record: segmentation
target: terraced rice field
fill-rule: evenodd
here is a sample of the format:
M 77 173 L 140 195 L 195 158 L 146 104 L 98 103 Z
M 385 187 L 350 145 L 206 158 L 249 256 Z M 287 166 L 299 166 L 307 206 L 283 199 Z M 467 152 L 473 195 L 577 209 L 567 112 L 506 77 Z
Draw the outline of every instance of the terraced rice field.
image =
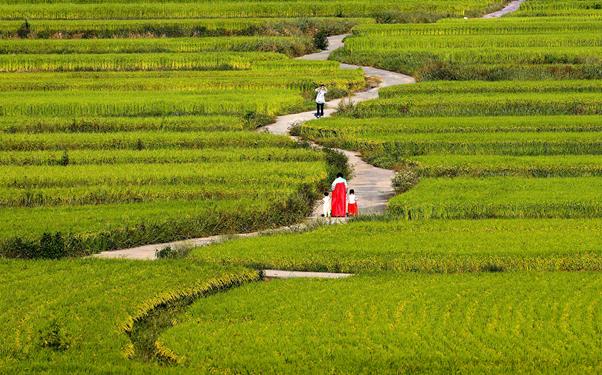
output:
M 337 118 L 309 123 L 298 130 L 300 134 L 326 145 L 359 150 L 370 161 L 381 166 L 409 172 L 400 174 L 398 184 L 403 185 L 422 179 L 414 189 L 393 199 L 390 206 L 390 213 L 410 219 L 427 218 L 556 217 L 598 217 L 599 196 L 602 191 L 598 181 L 601 149 L 599 106 L 602 102 L 598 92 L 599 81 L 451 82 L 420 83 L 416 86 L 398 87 L 382 90 L 380 99 L 358 105 Z
M 526 80 L 553 79 L 600 79 L 600 69 L 601 63 L 599 10 L 592 9 L 590 13 L 598 15 L 570 17 L 570 12 L 564 17 L 539 18 L 535 19 L 514 17 L 504 18 L 495 21 L 475 19 L 461 20 L 448 20 L 426 25 L 362 25 L 354 28 L 354 36 L 348 39 L 344 48 L 336 52 L 331 58 L 355 64 L 376 66 L 386 69 L 410 74 L 421 80 Z M 595 3 L 594 0 L 576 3 Z M 527 7 L 533 2 L 527 1 Z
M 325 153 L 313 151 L 286 138 L 253 132 L 258 127 L 271 122 L 275 115 L 307 109 L 311 105 L 307 93 L 323 80 L 337 96 L 364 87 L 364 76 L 359 70 L 340 70 L 337 63 L 294 61 L 291 57 L 315 51 L 311 35 L 320 26 L 333 30 L 350 27 L 357 21 L 314 19 L 304 23 L 309 29 L 306 34 L 299 27 L 300 20 L 281 20 L 283 24 L 274 28 L 298 27 L 289 35 L 264 36 L 259 28 L 250 35 L 162 38 L 160 33 L 124 39 L 123 28 L 95 23 L 96 32 L 109 38 L 81 39 L 75 30 L 88 24 L 82 12 L 65 38 L 47 37 L 52 27 L 66 24 L 41 21 L 40 30 L 35 15 L 30 20 L 29 38 L 17 38 L 9 33 L 0 41 L 0 156 L 3 182 L 0 183 L 0 249 L 5 256 L 28 257 L 43 254 L 50 248 L 61 248 L 57 255 L 79 255 L 142 244 L 290 224 L 308 215 L 317 190 L 337 166 L 331 166 Z M 214 27 L 243 30 L 258 21 L 208 22 Z M 89 5 L 36 4 L 35 9 L 60 7 L 82 9 Z M 153 21 L 121 25 L 133 34 Z M 34 9 L 33 5 L 4 5 Z M 194 20 L 196 27 L 202 27 L 203 20 Z
M 602 312 L 598 304 L 601 279 L 598 274 L 584 273 L 534 274 L 428 275 L 391 274 L 362 276 L 336 281 L 276 281 L 261 285 L 251 285 L 238 289 L 227 295 L 214 296 L 193 306 L 187 317 L 188 321 L 160 337 L 159 341 L 187 358 L 188 366 L 193 371 L 226 371 L 233 368 L 246 368 L 253 372 L 268 368 L 281 372 L 368 372 L 395 373 L 404 372 L 435 373 L 468 372 L 534 373 L 555 371 L 584 373 L 595 372 L 600 369 L 600 321 Z M 221 321 L 227 315 L 228 325 Z M 270 353 L 258 356 L 250 353 Z
M 367 1 L 363 0 L 220 1 L 0 0 L 0 353 L 0 373 L 119 373 L 549 373 L 594 374 L 602 372 L 602 278 L 602 135 L 601 15 L 597 1 L 527 0 L 516 14 L 493 20 L 472 19 L 506 5 L 500 0 Z M 340 69 L 339 60 L 414 74 L 420 83 L 383 89 L 378 100 L 340 106 L 335 116 L 305 123 L 293 129 L 296 136 L 326 146 L 358 151 L 367 162 L 397 171 L 393 184 L 399 194 L 390 201 L 386 215 L 352 220 L 347 225 L 320 225 L 303 232 L 240 239 L 196 249 L 164 249 L 155 262 L 71 258 L 105 250 L 224 233 L 244 232 L 300 222 L 344 163 L 342 156 L 257 130 L 282 114 L 311 110 L 315 85 L 325 83 L 334 99 L 372 84 L 359 69 Z M 354 273 L 345 280 L 263 280 L 261 269 Z M 293 59 L 318 50 L 324 36 L 350 32 L 354 34 L 326 62 Z

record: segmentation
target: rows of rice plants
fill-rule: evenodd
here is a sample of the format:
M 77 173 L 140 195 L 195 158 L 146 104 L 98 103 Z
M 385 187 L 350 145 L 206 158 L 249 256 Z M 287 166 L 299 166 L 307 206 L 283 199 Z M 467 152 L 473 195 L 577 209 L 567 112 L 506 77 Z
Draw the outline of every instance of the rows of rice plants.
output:
M 542 217 L 599 217 L 600 209 L 597 198 L 602 190 L 599 180 L 602 149 L 600 112 L 599 81 L 426 82 L 411 86 L 394 87 L 382 90 L 380 99 L 362 103 L 348 109 L 335 118 L 307 123 L 296 130 L 297 134 L 328 146 L 359 150 L 368 161 L 379 166 L 399 170 L 394 184 L 400 192 L 413 189 L 394 198 L 389 206 L 389 213 L 413 220 L 420 219 Z
M 440 22 L 433 25 L 396 25 L 379 27 L 371 25 L 357 27 L 354 31 L 354 36 L 348 39 L 344 48 L 336 52 L 332 58 L 350 63 L 377 66 L 387 69 L 412 74 L 420 80 L 477 80 L 540 79 L 552 78 L 569 79 L 600 79 L 600 24 L 594 19 L 548 19 L 532 23 L 516 18 L 509 18 L 493 22 L 482 20 L 463 20 Z
M 200 71 L 196 70 L 160 71 L 96 72 L 92 75 L 88 72 L 64 72 L 16 73 L 9 75 L 0 76 L 0 91 L 47 91 L 70 90 L 105 90 L 138 91 L 145 90 L 168 91 L 179 91 L 212 90 L 255 89 L 259 90 L 269 88 L 300 90 L 309 92 L 321 82 L 329 86 L 333 92 L 360 89 L 366 84 L 361 70 L 340 70 L 335 62 L 317 65 L 305 61 L 295 60 L 280 63 L 276 66 L 264 63 L 257 63 L 252 69 L 253 75 L 247 70 Z M 279 72 L 283 75 L 273 76 Z
M 446 17 L 475 16 L 482 14 L 491 9 L 500 9 L 505 1 L 494 0 L 430 1 L 426 7 L 423 1 L 412 0 L 401 2 L 389 0 L 377 3 L 365 0 L 345 0 L 310 2 L 302 0 L 281 2 L 273 1 L 250 1 L 237 2 L 230 1 L 206 2 L 115 2 L 49 3 L 41 2 L 29 4 L 18 1 L 4 1 L 1 20 L 22 20 L 55 19 L 70 20 L 93 19 L 108 19 L 219 18 L 250 18 L 277 17 L 288 18 L 311 17 L 375 17 L 385 22 L 392 17 L 400 17 L 399 13 L 407 13 L 406 19 L 422 19 L 433 20 Z
M 312 39 L 308 37 L 274 37 L 252 36 L 241 36 L 239 37 L 175 38 L 121 39 L 86 39 L 46 40 L 38 39 L 16 40 L 0 40 L 0 54 L 89 54 L 136 53 L 189 53 L 230 51 L 239 52 L 278 52 L 293 56 L 299 56 L 315 51 Z
M 333 98 L 366 86 L 360 70 L 341 70 L 335 62 L 296 61 L 287 57 L 314 51 L 313 27 L 348 28 L 358 20 L 270 20 L 259 28 L 259 19 L 208 21 L 216 29 L 233 28 L 242 36 L 187 38 L 157 38 L 163 34 L 138 35 L 143 38 L 114 38 L 126 29 L 139 30 L 154 22 L 139 15 L 137 21 L 106 24 L 87 20 L 73 21 L 66 40 L 43 40 L 44 34 L 31 33 L 22 38 L 0 40 L 0 145 L 2 176 L 0 196 L 0 254 L 13 257 L 49 256 L 50 245 L 42 240 L 50 234 L 63 256 L 84 255 L 104 250 L 224 233 L 242 232 L 294 223 L 311 212 L 316 193 L 328 176 L 342 167 L 340 158 L 301 146 L 287 138 L 254 132 L 256 128 L 270 122 L 276 115 L 310 108 L 309 94 L 321 81 L 330 85 Z M 99 32 L 121 29 L 106 39 L 82 39 L 71 32 L 92 22 Z M 65 7 L 78 12 L 80 5 L 68 4 L 15 5 L 29 10 Z M 206 20 L 188 20 L 180 31 L 202 26 Z M 67 25 L 68 21 L 42 21 L 52 26 Z M 159 21 L 159 29 L 176 23 L 172 20 Z M 95 4 L 81 4 L 82 9 L 90 9 Z M 167 9 L 178 4 L 161 4 Z M 104 17 L 100 12 L 92 18 Z
M 75 55 L 51 54 L 34 54 L 0 55 L 0 72 L 9 73 L 13 72 L 76 71 L 145 71 L 168 70 L 249 70 L 254 61 L 277 60 L 282 60 L 286 58 L 283 54 L 271 53 L 203 52 L 199 53 L 149 53 L 131 54 L 127 53 L 121 54 L 79 54 Z
M 95 373 L 102 372 L 140 374 L 151 372 L 176 372 L 156 363 L 129 360 L 142 356 L 131 340 L 133 324 L 148 315 L 151 310 L 159 305 L 172 303 L 179 299 L 207 295 L 241 284 L 257 280 L 259 273 L 239 268 L 226 268 L 181 261 L 143 262 L 111 261 L 81 259 L 77 260 L 47 261 L 0 260 L 0 292 L 2 299 L 0 334 L 0 364 L 4 373 L 44 372 L 53 373 Z
M 390 213 L 409 219 L 455 219 L 460 218 L 473 219 L 496 218 L 577 218 L 602 217 L 602 203 L 599 198 L 602 190 L 602 177 L 562 178 L 558 177 L 542 178 L 501 177 L 477 178 L 457 177 L 452 179 L 448 178 L 425 178 L 415 187 L 409 191 L 392 199 L 389 205 Z
M 532 1 L 529 1 L 520 8 L 515 16 L 528 17 L 555 16 L 574 16 L 589 17 L 591 16 L 598 17 L 602 16 L 602 5 L 597 0 L 559 0 L 536 0 Z
M 227 294 L 214 296 L 193 305 L 184 322 L 161 335 L 159 342 L 187 360 L 187 367 L 196 372 L 262 372 L 265 368 L 281 373 L 365 373 L 595 373 L 600 371 L 602 341 L 599 332 L 602 310 L 599 303 L 601 279 L 598 273 L 498 274 L 460 275 L 371 274 L 337 281 L 307 280 L 278 281 L 246 285 Z
M 27 20 L 26 29 L 24 20 L 6 21 L 0 21 L 0 38 L 37 38 L 41 39 L 90 38 L 119 38 L 226 36 L 259 35 L 314 35 L 319 30 L 323 30 L 332 35 L 342 34 L 348 31 L 355 25 L 361 23 L 374 23 L 372 18 L 304 18 L 218 18 L 168 19 L 119 19 L 43 20 Z
M 408 220 L 389 218 L 365 218 L 345 226 L 322 226 L 311 232 L 252 238 L 224 243 L 210 248 L 201 248 L 194 250 L 192 256 L 211 263 L 278 269 L 359 273 L 378 271 L 442 273 L 502 271 L 564 271 L 579 270 L 600 271 L 602 267 L 602 240 L 598 234 L 602 228 L 602 219 L 521 219 L 443 220 Z M 479 198 L 487 193 L 480 191 Z

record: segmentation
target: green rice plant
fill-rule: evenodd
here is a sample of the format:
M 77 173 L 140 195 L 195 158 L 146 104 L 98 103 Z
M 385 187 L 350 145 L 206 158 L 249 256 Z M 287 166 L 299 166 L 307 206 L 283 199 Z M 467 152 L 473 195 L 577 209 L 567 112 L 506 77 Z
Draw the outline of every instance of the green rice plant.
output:
M 561 115 L 597 115 L 602 113 L 601 94 L 590 92 L 580 93 L 566 92 L 561 95 L 554 93 L 534 93 L 530 92 L 518 93 L 499 93 L 495 92 L 483 94 L 443 94 L 435 96 L 428 94 L 417 94 L 410 96 L 401 96 L 360 103 L 348 115 L 352 117 L 376 117 L 453 116 L 492 116 L 525 115 L 538 116 Z
M 129 53 L 172 53 L 237 52 L 274 52 L 283 53 L 292 56 L 298 56 L 310 53 L 314 50 L 311 38 L 307 37 L 291 37 L 242 36 L 238 37 L 177 38 L 91 39 L 42 40 L 38 39 L 18 40 L 0 40 L 0 54 L 106 54 Z
M 336 117 L 305 123 L 299 129 L 300 135 L 313 139 L 351 138 L 390 137 L 397 135 L 401 137 L 412 134 L 432 134 L 455 133 L 459 134 L 478 133 L 510 133 L 553 132 L 597 132 L 602 131 L 602 119 L 598 116 L 573 116 L 559 115 L 557 116 L 495 116 L 485 117 L 481 116 L 467 117 L 420 117 L 414 118 L 400 117 L 380 118 L 380 117 L 352 119 L 344 117 Z
M 250 134 L 246 131 L 236 132 L 209 132 L 205 133 L 191 132 L 156 132 L 151 131 L 145 132 L 85 133 L 59 133 L 37 134 L 0 134 L 0 150 L 5 151 L 66 150 L 123 150 L 166 149 L 179 149 L 183 148 L 198 149 L 221 147 L 225 148 L 234 147 L 291 146 L 291 140 L 285 137 L 277 137 L 267 134 Z
M 255 268 L 337 272 L 368 273 L 379 271 L 442 273 L 485 272 L 494 270 L 510 272 L 521 271 L 596 271 L 602 270 L 602 240 L 598 234 L 602 228 L 602 222 L 599 218 L 591 219 L 518 219 L 448 220 L 407 220 L 391 217 L 365 217 L 342 226 L 323 226 L 309 232 L 258 237 L 224 243 L 208 248 L 193 249 L 192 257 L 211 263 L 250 266 Z
M 602 186 L 602 177 L 561 178 L 529 178 L 513 177 L 469 178 L 460 177 L 452 179 L 444 178 L 421 179 L 420 183 L 412 190 L 391 200 L 388 209 L 390 214 L 410 220 L 429 219 L 460 219 L 509 218 L 587 218 L 602 217 L 602 206 L 599 197 Z
M 502 17 L 494 21 L 476 18 L 468 19 L 446 19 L 440 20 L 436 23 L 418 24 L 368 24 L 363 22 L 353 28 L 353 34 L 359 36 L 405 37 L 410 36 L 444 36 L 469 35 L 482 36 L 487 33 L 494 36 L 515 34 L 519 35 L 530 34 L 537 34 L 542 35 L 571 32 L 577 35 L 581 33 L 595 33 L 601 30 L 602 26 L 596 17 L 570 17 L 541 17 L 537 18 L 527 17 Z
M 242 116 L 246 111 L 272 115 L 306 109 L 307 104 L 296 90 L 267 88 L 250 90 L 236 89 L 219 91 L 209 90 L 174 92 L 132 91 L 75 91 L 43 92 L 0 92 L 0 116 L 82 117 L 113 116 L 122 117 L 127 116 L 132 117 L 210 115 L 221 115 Z
M 426 155 L 398 161 L 393 161 L 389 166 L 395 168 L 410 165 L 415 168 L 420 176 L 427 177 L 444 177 L 467 176 L 477 177 L 504 176 L 553 177 L 602 176 L 602 157 L 595 155 L 529 156 L 466 155 Z
M 61 254 L 68 256 L 81 256 L 103 251 L 133 247 L 151 243 L 159 243 L 203 237 L 219 234 L 241 233 L 293 224 L 310 214 L 313 201 L 317 198 L 315 186 L 302 185 L 292 194 L 264 199 L 252 196 L 236 200 L 208 201 L 199 200 L 187 201 L 148 202 L 52 207 L 16 207 L 0 208 L 0 253 L 3 257 L 22 258 L 38 257 L 43 240 L 49 233 L 63 239 L 59 245 Z
M 353 37 L 346 39 L 345 47 L 336 51 L 330 58 L 352 64 L 374 66 L 410 74 L 422 81 L 443 80 L 490 80 L 553 79 L 600 79 L 600 30 L 599 22 L 595 19 L 559 18 L 550 18 L 532 23 L 522 19 L 512 18 L 495 22 L 484 20 L 458 20 L 425 26 L 408 25 L 378 26 L 373 25 L 361 26 L 356 29 Z
M 602 80 L 565 80 L 561 81 L 508 81 L 486 82 L 473 82 L 469 81 L 457 82 L 450 81 L 422 82 L 416 85 L 405 85 L 393 86 L 384 88 L 379 91 L 379 98 L 395 98 L 403 95 L 426 94 L 450 94 L 454 93 L 469 94 L 512 93 L 596 93 L 602 91 Z
M 0 351 L 0 360 L 4 371 L 15 373 L 29 371 L 33 366 L 40 371 L 57 373 L 73 371 L 80 372 L 96 372 L 100 368 L 113 372 L 125 372 L 139 374 L 146 372 L 170 372 L 169 368 L 163 367 L 156 363 L 133 361 L 128 358 L 137 354 L 129 335 L 134 323 L 141 320 L 152 309 L 160 304 L 167 304 L 182 298 L 198 298 L 232 286 L 257 280 L 258 272 L 235 268 L 229 269 L 174 260 L 154 262 L 113 261 L 87 259 L 83 260 L 42 261 L 0 260 L 3 303 L 1 315 L 2 320 L 0 344 L 4 350 Z M 134 284 L 136 292 L 131 292 Z
M 87 20 L 41 20 L 29 21 L 31 33 L 30 38 L 50 39 L 67 38 L 108 38 L 165 37 L 231 36 L 244 35 L 311 35 L 317 30 L 326 30 L 330 36 L 348 32 L 355 24 L 374 23 L 371 18 L 304 18 L 224 18 L 204 19 L 200 18 L 188 19 L 137 19 L 125 20 L 121 19 Z M 0 22 L 0 38 L 16 38 L 18 28 L 22 25 L 22 20 Z
M 281 17 L 285 18 L 314 17 L 369 17 L 380 14 L 384 10 L 396 13 L 413 13 L 426 16 L 430 20 L 447 17 L 482 14 L 488 7 L 500 9 L 504 2 L 496 0 L 464 0 L 460 2 L 434 1 L 426 8 L 422 2 L 414 0 L 401 3 L 397 1 L 387 0 L 377 4 L 366 0 L 356 0 L 322 1 L 315 3 L 300 0 L 283 2 L 269 1 L 249 1 L 239 2 L 223 1 L 218 3 L 198 2 L 172 2 L 168 3 L 136 2 L 132 3 L 122 2 L 115 3 L 111 2 L 74 4 L 66 3 L 38 3 L 34 5 L 21 3 L 4 5 L 2 19 L 8 20 L 23 19 L 33 20 L 46 19 L 78 20 L 87 19 L 122 19 L 201 18 L 267 18 Z
M 180 185 L 195 184 L 199 187 L 206 185 L 217 185 L 227 180 L 231 187 L 236 186 L 244 189 L 247 184 L 265 184 L 265 188 L 271 187 L 275 188 L 282 187 L 287 182 L 297 181 L 302 184 L 305 179 L 312 180 L 324 178 L 324 165 L 320 162 L 311 161 L 285 162 L 279 162 L 267 161 L 263 163 L 252 161 L 244 161 L 204 163 L 182 163 L 177 165 L 167 164 L 129 164 L 109 165 L 29 166 L 15 169 L 11 166 L 1 167 L 0 187 L 28 189 L 33 188 L 68 187 L 101 185 L 112 186 L 126 185 L 139 186 L 156 184 L 165 185 Z M 232 175 L 232 170 L 237 170 L 236 175 Z
M 521 7 L 517 13 L 520 16 L 536 17 L 543 16 L 596 16 L 598 17 L 602 15 L 602 7 L 599 2 L 592 0 L 569 1 L 563 0 L 559 1 L 541 0 L 535 0 Z
M 168 70 L 246 70 L 251 68 L 252 62 L 263 60 L 278 60 L 285 59 L 284 55 L 273 53 L 241 53 L 233 52 L 227 53 L 206 52 L 202 53 L 182 53 L 96 54 L 79 54 L 75 57 L 70 55 L 53 54 L 15 55 L 0 55 L 0 72 L 87 71 L 128 71 L 141 70 L 145 71 Z
M 238 89 L 264 89 L 269 88 L 298 90 L 303 92 L 313 90 L 319 83 L 323 83 L 332 89 L 351 90 L 361 89 L 366 85 L 362 70 L 340 70 L 336 62 L 305 62 L 290 60 L 266 67 L 263 63 L 257 63 L 252 70 L 200 71 L 145 71 L 123 72 L 64 72 L 18 73 L 0 75 L 0 91 L 29 91 L 90 90 L 98 91 L 107 90 L 123 91 L 127 90 L 182 91 L 211 90 L 216 91 Z
M 602 151 L 602 144 L 599 133 L 587 133 L 583 132 L 573 133 L 551 132 L 553 133 L 484 133 L 414 134 L 386 136 L 371 136 L 363 139 L 354 137 L 337 139 L 333 141 L 321 140 L 323 144 L 330 147 L 341 146 L 346 149 L 354 149 L 368 152 L 384 154 L 390 157 L 404 157 L 433 154 L 494 155 L 512 155 L 516 156 L 539 155 L 578 155 L 582 154 L 599 155 Z
M 416 275 L 374 274 L 333 281 L 319 280 L 296 280 L 249 284 L 226 294 L 220 294 L 194 304 L 183 323 L 159 336 L 160 345 L 187 359 L 187 367 L 194 372 L 260 372 L 268 367 L 278 373 L 353 373 L 374 371 L 380 373 L 485 373 L 579 373 L 599 370 L 601 357 L 598 327 L 601 311 L 599 305 L 600 275 L 596 273 L 512 274 L 496 274 L 479 275 Z
M 215 163 L 238 162 L 306 162 L 323 160 L 323 155 L 302 147 L 284 147 L 277 144 L 273 146 L 265 145 L 259 148 L 251 147 L 212 148 L 194 149 L 154 149 L 132 150 L 68 150 L 69 165 L 112 165 L 132 163 L 145 164 L 171 164 L 175 168 L 182 163 Z M 22 166 L 37 165 L 60 165 L 62 157 L 65 151 L 6 151 L 0 153 L 0 165 Z
M 233 116 L 216 115 L 199 117 L 195 116 L 161 117 L 103 117 L 75 118 L 18 116 L 14 117 L 7 116 L 0 118 L 0 132 L 7 133 L 52 133 L 56 132 L 87 133 L 99 133 L 129 131 L 234 131 L 245 131 L 245 124 L 240 118 Z

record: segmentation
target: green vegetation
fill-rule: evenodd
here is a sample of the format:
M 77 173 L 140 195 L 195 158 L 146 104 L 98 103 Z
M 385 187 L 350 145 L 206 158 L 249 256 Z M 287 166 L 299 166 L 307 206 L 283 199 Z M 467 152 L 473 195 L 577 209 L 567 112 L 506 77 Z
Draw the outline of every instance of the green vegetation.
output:
M 307 0 L 274 1 L 110 0 L 0 0 L 0 256 L 25 259 L 0 260 L 2 307 L 0 331 L 0 368 L 6 373 L 245 373 L 262 372 L 390 373 L 601 373 L 600 295 L 602 265 L 602 118 L 602 29 L 598 1 L 528 0 L 517 16 L 494 20 L 470 19 L 505 6 L 502 0 L 421 1 Z M 352 174 L 342 154 L 310 147 L 304 140 L 360 152 L 369 163 L 397 170 L 393 183 L 396 193 L 383 217 L 362 217 L 344 225 L 324 225 L 302 232 L 254 237 L 196 249 L 169 245 L 157 251 L 157 262 L 104 261 L 97 259 L 66 259 L 102 251 L 221 234 L 240 233 L 295 224 L 310 214 L 318 197 L 337 172 Z M 294 128 L 302 142 L 257 131 L 279 115 L 312 109 L 316 85 L 326 83 L 331 100 L 375 84 L 358 69 L 341 69 L 338 61 L 307 61 L 292 58 L 325 48 L 327 35 L 354 33 L 331 59 L 412 73 L 421 83 L 382 89 L 379 100 L 341 106 L 337 117 L 310 122 Z M 266 268 L 356 273 L 346 280 L 259 281 Z M 365 187 L 351 181 L 362 206 Z
M 65 19 L 71 20 L 106 19 L 155 19 L 170 18 L 174 19 L 185 18 L 251 18 L 273 17 L 288 18 L 311 17 L 373 17 L 382 22 L 391 22 L 419 20 L 431 21 L 445 17 L 474 16 L 483 14 L 489 10 L 501 8 L 504 2 L 500 0 L 463 0 L 455 2 L 443 1 L 430 1 L 427 8 L 423 1 L 413 0 L 401 2 L 388 0 L 377 3 L 366 0 L 341 0 L 312 2 L 297 0 L 283 2 L 271 1 L 237 1 L 221 0 L 217 2 L 192 2 L 188 0 L 182 1 L 160 2 L 137 1 L 133 2 L 119 1 L 96 1 L 90 4 L 86 1 L 47 3 L 43 1 L 17 1 L 5 0 L 1 18 L 5 20 L 26 19 L 30 20 Z
M 563 0 L 559 1 L 539 0 L 530 0 L 520 8 L 516 15 L 517 16 L 539 17 L 540 16 L 579 16 L 584 17 L 593 16 L 597 18 L 602 15 L 602 5 L 599 1 L 593 0 L 587 0 L 571 1 Z
M 128 335 L 138 321 L 143 320 L 154 308 L 191 296 L 201 297 L 212 292 L 257 279 L 257 272 L 240 269 L 226 269 L 197 264 L 189 261 L 160 261 L 156 262 L 106 261 L 88 259 L 84 260 L 43 261 L 20 261 L 8 260 L 0 261 L 0 273 L 2 301 L 0 332 L 0 364 L 4 372 L 12 373 L 25 372 L 81 372 L 145 373 L 169 369 L 128 359 L 138 355 Z
M 187 19 L 113 19 L 95 20 L 91 19 L 73 20 L 43 20 L 27 21 L 29 28 L 28 38 L 51 39 L 72 38 L 76 39 L 85 38 L 113 38 L 168 37 L 234 36 L 265 35 L 314 35 L 321 29 L 332 35 L 343 34 L 359 23 L 374 23 L 372 18 L 305 18 L 214 18 L 205 19 L 201 18 Z M 24 24 L 23 20 L 0 22 L 0 37 L 5 39 L 18 37 L 19 31 Z
M 412 190 L 391 200 L 389 206 L 390 213 L 409 219 L 419 219 L 440 218 L 444 219 L 465 218 L 469 219 L 526 217 L 531 218 L 545 218 L 549 217 L 572 218 L 602 217 L 602 203 L 599 198 L 602 190 L 602 181 L 601 177 L 554 178 L 492 177 L 483 179 L 473 178 L 446 178 L 424 179 Z
M 225 295 L 211 297 L 194 305 L 186 322 L 168 331 L 159 340 L 186 359 L 186 370 L 201 372 L 261 372 L 266 369 L 276 372 L 381 373 L 594 373 L 600 371 L 602 341 L 599 332 L 602 310 L 598 302 L 601 285 L 599 274 L 581 273 L 557 273 L 553 274 L 401 275 L 392 274 L 361 276 L 335 281 L 313 280 L 277 281 L 245 286 Z
M 533 20 L 509 17 L 496 20 L 448 20 L 431 25 L 393 25 L 381 26 L 367 25 L 354 28 L 354 36 L 346 40 L 345 47 L 334 54 L 331 58 L 349 63 L 374 66 L 410 74 L 421 80 L 482 80 L 599 79 L 601 62 L 599 34 L 602 26 L 595 18 L 561 19 L 555 18 Z M 594 3 L 594 1 L 580 1 L 576 3 Z
M 0 22 L 2 32 L 0 66 L 0 163 L 3 179 L 0 189 L 0 254 L 4 256 L 53 258 L 91 254 L 98 251 L 223 233 L 244 232 L 295 223 L 310 213 L 317 191 L 322 189 L 325 180 L 344 167 L 344 160 L 301 146 L 289 139 L 253 131 L 271 122 L 276 115 L 309 109 L 311 92 L 319 82 L 327 83 L 336 97 L 366 86 L 361 70 L 341 70 L 335 62 L 300 61 L 289 58 L 315 51 L 313 37 L 319 32 L 345 32 L 361 19 L 294 18 L 276 13 L 274 19 L 189 19 L 179 23 L 175 13 L 162 20 L 150 16 L 154 11 L 190 8 L 206 9 L 207 4 L 137 4 L 134 20 L 104 20 L 103 10 L 131 9 L 133 4 L 4 4 L 3 9 L 69 10 L 86 19 L 54 20 L 29 17 L 27 23 Z M 137 11 L 146 6 L 153 9 L 145 15 Z
M 229 242 L 208 248 L 197 248 L 191 256 L 208 262 L 227 265 L 242 265 L 257 268 L 341 272 L 368 272 L 378 270 L 385 270 L 401 272 L 471 272 L 535 270 L 541 271 L 572 270 L 600 271 L 602 267 L 602 242 L 598 234 L 602 228 L 602 221 L 598 219 L 576 220 L 543 219 L 487 220 L 434 220 L 430 221 L 378 220 L 368 218 L 348 225 L 321 227 L 314 231 L 298 234 L 268 236 Z

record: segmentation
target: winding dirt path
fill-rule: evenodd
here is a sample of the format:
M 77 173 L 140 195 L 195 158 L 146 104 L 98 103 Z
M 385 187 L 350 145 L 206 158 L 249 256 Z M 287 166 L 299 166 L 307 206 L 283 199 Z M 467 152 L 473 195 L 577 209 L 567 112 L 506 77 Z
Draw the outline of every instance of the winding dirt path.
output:
M 391 183 L 395 171 L 375 167 L 363 161 L 358 153 L 346 150 L 338 150 L 346 155 L 353 170 L 353 177 L 350 181 L 350 186 L 357 191 L 360 202 L 360 209 L 362 214 L 380 214 L 385 211 L 388 200 L 395 194 Z M 156 260 L 156 251 L 169 247 L 175 248 L 184 247 L 201 247 L 235 238 L 242 238 L 255 237 L 266 234 L 293 232 L 305 229 L 318 219 L 319 206 L 308 222 L 288 227 L 243 234 L 223 235 L 157 244 L 153 244 L 127 249 L 102 252 L 93 256 L 100 258 L 108 258 L 144 260 Z M 362 69 L 367 76 L 377 78 L 380 82 L 377 87 L 364 91 L 356 93 L 349 98 L 353 103 L 357 103 L 378 98 L 379 90 L 384 87 L 405 84 L 412 84 L 417 81 L 411 76 L 375 68 L 345 64 L 341 64 L 341 69 Z M 301 113 L 279 116 L 275 122 L 261 129 L 277 135 L 289 135 L 291 126 L 315 119 L 313 110 Z M 327 60 L 333 51 L 344 46 L 344 39 L 351 34 L 346 34 L 328 37 L 329 45 L 328 49 L 320 52 L 299 57 L 298 59 L 320 61 Z M 328 278 L 347 277 L 336 274 L 326 273 L 308 273 L 269 270 L 266 276 L 273 278 L 285 278 L 308 277 Z M 501 10 L 483 16 L 482 18 L 497 18 L 517 10 L 525 0 L 514 0 Z M 335 112 L 339 102 L 347 98 L 326 102 L 325 117 L 329 117 Z

